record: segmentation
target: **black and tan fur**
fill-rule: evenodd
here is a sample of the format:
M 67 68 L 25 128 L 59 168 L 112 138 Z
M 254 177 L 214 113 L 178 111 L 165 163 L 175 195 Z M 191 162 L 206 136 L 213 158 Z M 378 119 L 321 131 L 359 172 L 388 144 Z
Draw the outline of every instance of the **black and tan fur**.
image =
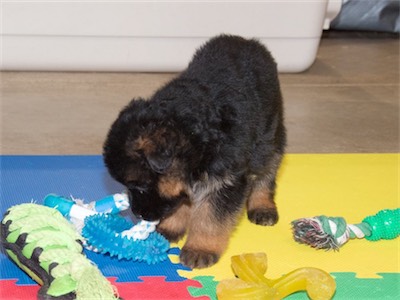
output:
M 104 146 L 104 158 L 111 175 L 126 186 L 129 191 L 132 211 L 146 220 L 162 219 L 157 230 L 173 241 L 177 241 L 187 234 L 187 239 L 180 255 L 181 263 L 197 269 L 215 264 L 227 246 L 230 234 L 235 226 L 243 208 L 247 204 L 248 217 L 252 222 L 263 225 L 273 225 L 279 220 L 274 200 L 276 174 L 284 152 L 285 142 L 285 129 L 283 123 L 283 109 L 276 65 L 269 52 L 258 41 L 223 35 L 212 39 L 197 51 L 187 69 L 159 90 L 149 100 L 135 99 L 123 109 L 111 128 Z

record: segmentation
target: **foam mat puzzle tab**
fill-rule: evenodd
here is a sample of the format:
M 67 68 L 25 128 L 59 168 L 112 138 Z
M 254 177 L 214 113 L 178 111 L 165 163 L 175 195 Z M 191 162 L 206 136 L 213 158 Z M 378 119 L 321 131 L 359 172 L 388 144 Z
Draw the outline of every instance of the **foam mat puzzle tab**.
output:
M 201 285 L 201 287 L 192 286 L 188 287 L 188 289 L 191 295 L 196 298 L 199 299 L 198 297 L 205 296 L 209 297 L 210 300 L 217 300 L 216 289 L 218 282 L 214 281 L 214 277 L 212 276 L 197 276 L 192 279 L 198 281 Z
M 119 292 L 119 296 L 124 299 L 132 299 L 149 300 L 153 299 L 174 300 L 178 299 L 181 300 L 188 300 L 193 298 L 188 290 L 188 286 L 201 287 L 200 283 L 195 280 L 188 279 L 178 282 L 171 282 L 165 281 L 165 277 L 161 276 L 152 277 L 140 276 L 139 278 L 142 282 L 118 282 L 115 277 L 111 279 L 112 284 L 116 286 Z M 195 299 L 203 300 L 210 299 L 207 297 L 200 297 Z

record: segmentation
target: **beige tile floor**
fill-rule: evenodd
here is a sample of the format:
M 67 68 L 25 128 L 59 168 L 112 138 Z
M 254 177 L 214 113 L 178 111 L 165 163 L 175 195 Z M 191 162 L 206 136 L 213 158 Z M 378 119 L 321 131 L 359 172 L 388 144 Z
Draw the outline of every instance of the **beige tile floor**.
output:
M 282 91 L 285 99 L 286 121 L 288 132 L 288 153 L 336 153 L 399 152 L 399 40 L 391 36 L 383 38 L 379 35 L 367 38 L 356 36 L 351 37 L 339 34 L 322 39 L 316 61 L 310 69 L 300 74 L 280 74 Z M 1 99 L 0 154 L 101 154 L 102 144 L 108 129 L 118 112 L 131 98 L 139 96 L 147 97 L 176 74 L 120 73 L 58 73 L 36 72 L 2 72 L 1 77 Z

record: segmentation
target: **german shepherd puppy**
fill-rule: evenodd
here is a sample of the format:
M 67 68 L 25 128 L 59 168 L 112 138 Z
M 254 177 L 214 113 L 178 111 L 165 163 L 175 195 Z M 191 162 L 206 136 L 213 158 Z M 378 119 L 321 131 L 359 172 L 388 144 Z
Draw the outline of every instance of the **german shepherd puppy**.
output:
M 171 241 L 177 241 L 187 234 L 187 239 L 180 255 L 181 263 L 192 268 L 204 268 L 216 263 L 227 246 L 230 234 L 247 202 L 248 220 L 261 225 L 274 225 L 279 219 L 274 199 L 276 174 L 281 162 L 286 142 L 285 128 L 283 122 L 283 107 L 276 65 L 270 53 L 257 40 L 249 40 L 236 36 L 222 35 L 214 38 L 198 49 L 188 67 L 177 77 L 160 89 L 149 99 L 134 99 L 122 110 L 110 129 L 104 145 L 104 159 L 110 173 L 115 179 L 125 185 L 129 193 L 131 209 L 136 216 L 148 220 L 161 220 L 156 229 Z

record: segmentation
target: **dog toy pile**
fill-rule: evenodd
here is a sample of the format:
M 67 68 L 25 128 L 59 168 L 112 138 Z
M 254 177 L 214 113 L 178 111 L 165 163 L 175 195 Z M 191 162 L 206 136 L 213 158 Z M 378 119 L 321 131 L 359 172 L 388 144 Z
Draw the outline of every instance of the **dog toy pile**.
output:
M 266 300 L 277 300 L 282 299 L 291 294 L 300 291 L 306 291 L 309 297 L 313 300 L 328 300 L 332 298 L 336 289 L 336 284 L 334 279 L 327 273 L 319 269 L 307 267 L 297 269 L 277 279 L 269 279 L 264 276 L 267 269 L 267 258 L 265 253 L 257 253 L 253 254 L 242 254 L 231 258 L 233 272 L 239 278 L 223 280 L 217 285 L 217 296 L 219 300 L 243 299 Z
M 42 286 L 38 293 L 38 299 L 119 299 L 115 294 L 116 290 L 91 261 L 87 259 L 82 252 L 82 238 L 71 225 L 57 210 L 36 204 L 22 204 L 10 208 L 6 213 L 1 223 L 1 239 L 7 253 L 14 262 L 38 283 Z
M 318 249 L 337 250 L 350 239 L 359 238 L 364 238 L 371 241 L 376 241 L 382 239 L 394 239 L 400 235 L 400 208 L 391 210 L 387 209 L 379 211 L 376 215 L 364 218 L 362 222 L 358 224 L 347 224 L 344 218 L 338 217 L 335 218 L 323 216 L 299 219 L 292 222 L 292 227 L 294 238 L 298 243 L 306 244 Z
M 169 242 L 160 234 L 155 231 L 158 222 L 150 222 L 142 220 L 135 225 L 124 218 L 116 214 L 130 206 L 126 194 L 116 194 L 86 205 L 82 201 L 72 200 L 52 194 L 45 197 L 44 202 L 46 206 L 53 207 L 57 209 L 67 218 L 72 222 L 85 239 L 85 246 L 89 249 L 104 254 L 115 256 L 119 259 L 125 259 L 137 261 L 144 261 L 150 264 L 154 264 L 166 260 L 169 247 Z

